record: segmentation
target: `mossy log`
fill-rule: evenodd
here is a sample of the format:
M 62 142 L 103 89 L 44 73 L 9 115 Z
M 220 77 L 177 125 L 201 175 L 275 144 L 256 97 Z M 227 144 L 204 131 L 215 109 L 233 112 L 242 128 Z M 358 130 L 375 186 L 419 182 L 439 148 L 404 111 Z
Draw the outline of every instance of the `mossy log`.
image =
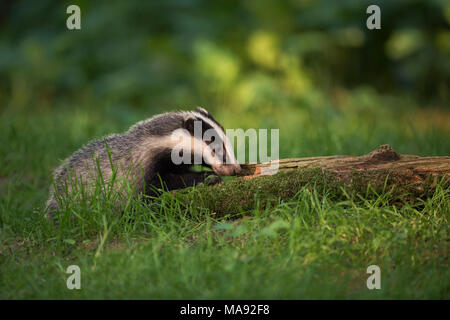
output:
M 257 207 L 262 208 L 270 204 L 291 199 L 295 197 L 299 190 L 306 186 L 314 189 L 321 195 L 326 194 L 333 199 L 352 197 L 359 194 L 365 197 L 376 196 L 381 193 L 388 194 L 390 201 L 397 203 L 412 202 L 432 195 L 438 183 L 448 188 L 450 177 L 450 157 L 446 156 L 434 157 L 422 157 L 411 155 L 401 155 L 397 153 L 388 145 L 382 145 L 369 154 L 361 156 L 332 156 L 276 160 L 278 163 L 250 164 L 242 165 L 241 177 L 236 178 L 214 186 L 199 185 L 191 197 L 184 199 L 211 210 L 217 214 L 234 214 L 251 210 Z M 183 198 L 188 192 L 176 192 Z
M 262 175 L 264 169 L 268 175 L 274 174 L 278 171 L 282 171 L 294 169 L 303 169 L 319 168 L 332 171 L 341 179 L 346 179 L 349 173 L 356 171 L 366 172 L 373 172 L 382 170 L 394 172 L 398 174 L 402 174 L 406 179 L 405 183 L 423 184 L 427 175 L 450 177 L 450 157 L 446 156 L 436 157 L 423 157 L 412 155 L 401 155 L 394 151 L 390 145 L 381 145 L 377 149 L 366 155 L 360 156 L 331 156 L 289 159 L 284 159 L 262 164 L 246 164 L 242 166 L 242 171 L 240 175 L 246 178 L 250 178 Z

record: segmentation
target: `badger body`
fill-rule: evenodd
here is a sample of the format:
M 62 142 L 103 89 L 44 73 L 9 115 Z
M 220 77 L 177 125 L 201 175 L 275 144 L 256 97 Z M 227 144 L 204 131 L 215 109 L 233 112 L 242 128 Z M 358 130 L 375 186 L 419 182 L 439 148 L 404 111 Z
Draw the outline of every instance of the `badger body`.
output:
M 202 158 L 202 164 L 210 167 L 216 176 L 212 183 L 220 181 L 220 176 L 234 175 L 240 171 L 240 167 L 234 156 L 232 145 L 225 135 L 223 127 L 203 108 L 198 108 L 194 111 L 182 111 L 165 113 L 137 123 L 124 133 L 110 135 L 100 139 L 92 141 L 77 151 L 63 162 L 54 172 L 52 185 L 50 189 L 50 196 L 47 202 L 47 211 L 50 216 L 59 210 L 58 197 L 70 197 L 81 186 L 87 194 L 91 194 L 98 181 L 110 186 L 117 192 L 124 192 L 123 183 L 129 184 L 135 194 L 154 194 L 156 188 L 164 188 L 172 190 L 190 186 L 203 182 L 211 172 L 192 172 L 192 163 L 175 164 L 172 160 L 172 152 L 180 143 L 173 139 L 173 133 L 178 130 L 185 136 L 184 145 L 191 154 L 192 159 L 196 156 Z M 194 122 L 201 123 L 202 133 L 206 130 L 214 130 L 220 137 L 223 148 L 221 152 L 211 152 L 208 145 L 212 142 L 205 141 L 200 137 L 194 136 Z

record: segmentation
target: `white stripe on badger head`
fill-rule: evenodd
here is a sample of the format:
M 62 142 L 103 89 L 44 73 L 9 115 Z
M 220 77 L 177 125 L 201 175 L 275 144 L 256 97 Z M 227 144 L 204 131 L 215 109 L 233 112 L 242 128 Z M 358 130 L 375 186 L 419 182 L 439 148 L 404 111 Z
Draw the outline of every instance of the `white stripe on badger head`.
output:
M 212 155 L 212 150 L 203 140 L 196 137 L 192 136 L 188 130 L 184 129 L 176 129 L 171 135 L 169 139 L 168 144 L 172 150 L 171 153 L 171 159 L 173 163 L 177 165 L 182 164 L 192 164 L 192 154 L 194 157 L 194 164 L 202 164 L 204 159 L 206 164 L 212 165 L 216 165 L 221 164 L 218 158 Z M 181 157 L 180 155 L 180 151 L 184 151 Z
M 219 126 L 212 120 L 200 113 L 196 112 L 192 112 L 190 113 L 207 123 L 216 131 L 223 142 L 226 155 L 225 160 L 225 164 L 238 164 L 234 154 L 234 149 L 231 143 L 222 128 Z M 222 165 L 223 163 L 223 158 L 219 160 Z
M 229 139 L 227 135 L 224 132 L 224 138 L 226 149 L 226 155 L 227 153 L 226 159 L 226 163 L 229 164 L 238 164 L 238 162 L 235 156 L 234 152 L 234 148 Z

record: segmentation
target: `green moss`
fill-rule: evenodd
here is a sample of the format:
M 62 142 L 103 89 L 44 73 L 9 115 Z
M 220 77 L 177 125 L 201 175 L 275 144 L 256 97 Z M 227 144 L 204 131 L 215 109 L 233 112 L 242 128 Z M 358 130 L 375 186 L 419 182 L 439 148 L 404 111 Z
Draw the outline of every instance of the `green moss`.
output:
M 199 185 L 194 188 L 189 188 L 178 191 L 175 196 L 184 203 L 189 202 L 208 209 L 219 215 L 234 214 L 251 211 L 256 208 L 263 208 L 281 201 L 287 201 L 291 199 L 295 199 L 295 195 L 304 187 L 313 189 L 321 195 L 325 194 L 330 198 L 336 200 L 343 199 L 347 197 L 356 198 L 360 195 L 366 198 L 384 196 L 391 203 L 413 202 L 418 199 L 430 196 L 434 191 L 436 183 L 435 179 L 426 179 L 426 183 L 419 186 L 407 183 L 408 176 L 383 170 L 372 172 L 352 172 L 337 176 L 336 173 L 320 169 L 293 170 L 281 171 L 275 175 L 257 177 L 250 179 L 233 179 L 214 186 Z

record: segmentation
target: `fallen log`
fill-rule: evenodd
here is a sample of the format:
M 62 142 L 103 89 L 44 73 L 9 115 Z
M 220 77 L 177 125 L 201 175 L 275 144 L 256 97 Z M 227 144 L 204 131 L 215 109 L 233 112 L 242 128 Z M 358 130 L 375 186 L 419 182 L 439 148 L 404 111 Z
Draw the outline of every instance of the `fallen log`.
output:
M 298 169 L 303 169 L 320 168 L 324 170 L 329 170 L 344 179 L 348 173 L 356 171 L 367 172 L 373 172 L 381 170 L 385 170 L 404 175 L 407 180 L 406 183 L 411 183 L 422 184 L 427 175 L 431 175 L 436 177 L 443 176 L 450 177 L 450 157 L 446 156 L 424 157 L 413 155 L 401 155 L 394 151 L 390 145 L 381 145 L 369 154 L 361 156 L 328 156 L 304 158 L 284 159 L 277 160 L 269 163 L 255 164 L 246 164 L 242 165 L 242 171 L 239 175 L 249 178 L 260 176 L 265 171 L 267 175 L 274 174 L 279 171 Z
M 242 165 L 241 177 L 227 181 L 221 184 L 212 186 L 199 185 L 190 200 L 218 214 L 232 214 L 252 210 L 257 206 L 262 208 L 275 202 L 283 201 L 294 198 L 299 190 L 305 187 L 314 188 L 320 195 L 327 194 L 330 198 L 338 200 L 343 197 L 354 197 L 360 195 L 366 198 L 372 196 L 378 196 L 382 193 L 388 194 L 390 202 L 395 203 L 413 202 L 433 195 L 437 185 L 441 185 L 448 190 L 450 179 L 450 157 L 446 156 L 430 157 L 423 157 L 412 155 L 402 155 L 397 153 L 388 145 L 382 145 L 367 155 L 359 156 L 330 156 L 290 159 L 282 159 L 269 163 Z M 182 198 L 185 192 L 178 193 Z

